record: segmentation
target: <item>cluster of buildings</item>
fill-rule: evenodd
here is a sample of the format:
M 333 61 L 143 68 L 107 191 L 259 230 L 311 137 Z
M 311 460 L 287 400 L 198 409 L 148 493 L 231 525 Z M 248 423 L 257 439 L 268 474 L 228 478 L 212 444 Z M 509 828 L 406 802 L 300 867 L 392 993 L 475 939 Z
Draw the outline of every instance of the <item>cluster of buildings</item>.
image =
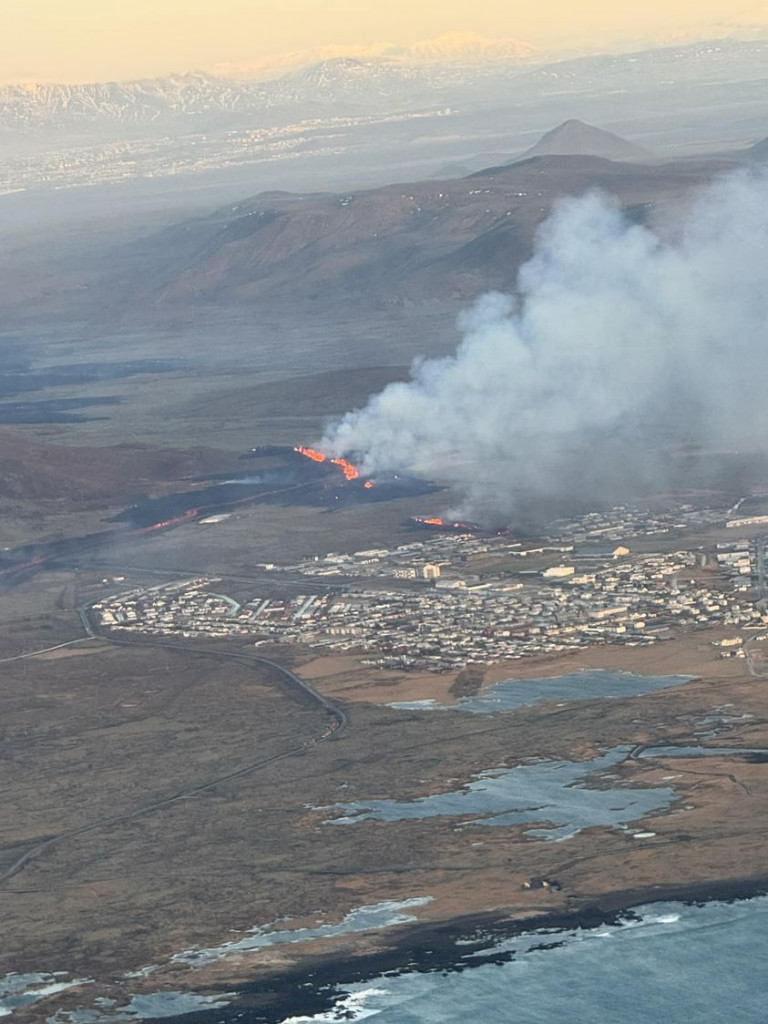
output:
M 664 532 L 691 527 L 683 509 L 666 518 L 618 509 L 613 514 L 595 513 L 559 526 L 555 535 L 535 544 L 471 535 L 430 535 L 393 549 L 373 549 L 312 559 L 295 566 L 272 568 L 278 576 L 292 570 L 291 596 L 267 597 L 274 587 L 241 603 L 218 591 L 217 580 L 202 577 L 115 595 L 91 606 L 96 620 L 103 628 L 168 636 L 251 638 L 256 645 L 283 642 L 364 655 L 367 664 L 384 667 L 438 671 L 583 648 L 593 644 L 648 645 L 676 634 L 677 630 L 719 625 L 732 634 L 766 626 L 768 613 L 763 602 L 746 601 L 743 591 L 758 581 L 764 541 L 721 543 L 708 569 L 701 554 L 679 550 L 639 554 L 616 542 L 633 529 L 646 539 L 645 526 Z M 307 593 L 317 576 L 335 584 L 321 593 Z
M 559 520 L 551 528 L 557 536 L 571 539 L 575 545 L 600 541 L 620 541 L 629 537 L 662 538 L 696 529 L 721 526 L 723 522 L 723 514 L 721 510 L 700 508 L 690 504 L 683 504 L 672 509 L 662 510 L 639 509 L 626 506 L 617 506 L 607 510 L 590 512 L 576 518 Z
M 91 610 L 100 626 L 115 631 L 137 631 L 156 635 L 217 638 L 256 635 L 284 640 L 299 640 L 307 623 L 326 617 L 332 598 L 328 595 L 299 595 L 284 599 L 254 598 L 242 603 L 214 590 L 220 580 L 206 576 L 146 588 L 134 589 L 92 605 Z
M 309 578 L 330 579 L 335 577 L 358 578 L 382 576 L 400 580 L 438 580 L 441 575 L 441 563 L 450 560 L 455 548 L 451 543 L 452 538 L 433 537 L 429 542 L 418 541 L 400 546 L 392 550 L 383 548 L 363 550 L 346 554 L 331 553 L 310 559 L 296 565 L 274 566 L 275 571 L 296 572 Z M 487 549 L 487 544 L 483 544 L 473 538 L 466 538 L 473 552 Z
M 403 121 L 425 116 L 415 112 L 398 114 L 362 115 L 342 115 L 331 118 L 313 118 L 292 122 L 239 128 L 225 131 L 199 132 L 178 136 L 174 133 L 146 134 L 139 138 L 124 137 L 116 141 L 99 141 L 67 144 L 45 151 L 21 149 L 5 154 L 0 171 L 0 195 L 37 187 L 71 188 L 77 186 L 123 182 L 138 178 L 162 178 L 185 173 L 218 170 L 224 167 L 284 159 L 296 153 L 340 154 L 346 147 L 341 135 L 376 121 Z
M 719 567 L 730 578 L 733 588 L 738 591 L 756 590 L 759 598 L 765 600 L 768 596 L 768 580 L 766 572 L 768 561 L 768 536 L 758 536 L 748 539 L 744 538 L 717 544 L 716 559 Z

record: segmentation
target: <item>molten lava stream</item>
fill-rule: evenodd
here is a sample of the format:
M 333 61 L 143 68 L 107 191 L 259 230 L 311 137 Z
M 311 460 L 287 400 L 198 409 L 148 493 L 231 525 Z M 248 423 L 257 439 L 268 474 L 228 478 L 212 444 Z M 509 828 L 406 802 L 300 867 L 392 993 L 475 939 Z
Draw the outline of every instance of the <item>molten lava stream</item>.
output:
M 325 454 L 314 449 L 302 446 L 295 446 L 294 451 L 314 461 L 321 463 L 326 461 L 327 457 Z
M 349 481 L 359 478 L 359 470 L 347 460 L 343 458 L 335 458 L 330 461 L 335 465 L 339 466 L 342 470 L 346 479 Z
M 337 466 L 341 469 L 347 481 L 351 481 L 359 478 L 360 474 L 358 469 L 348 460 L 340 457 L 331 459 L 325 454 L 315 449 L 303 446 L 295 446 L 293 450 L 298 453 L 316 462 L 321 463 L 328 461 Z

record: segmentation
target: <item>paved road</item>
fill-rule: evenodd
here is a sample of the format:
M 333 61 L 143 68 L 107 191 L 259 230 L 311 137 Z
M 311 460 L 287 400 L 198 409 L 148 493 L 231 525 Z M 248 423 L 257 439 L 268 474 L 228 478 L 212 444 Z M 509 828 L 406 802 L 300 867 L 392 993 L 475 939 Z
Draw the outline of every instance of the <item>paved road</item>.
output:
M 42 649 L 2 659 L 0 659 L 0 665 L 20 660 L 36 657 L 47 653 L 54 652 L 73 645 L 83 643 L 91 639 L 91 635 L 84 637 L 80 637 L 52 646 Z
M 79 639 L 100 639 L 121 646 L 136 646 L 174 650 L 182 653 L 233 660 L 253 667 L 265 665 L 278 672 L 283 678 L 287 690 L 304 699 L 308 697 L 324 710 L 329 719 L 329 725 L 322 735 L 290 747 L 278 754 L 257 761 L 222 776 L 217 776 L 126 813 L 91 821 L 76 829 L 50 836 L 23 853 L 0 876 L 0 886 L 22 871 L 29 863 L 63 842 L 167 808 L 178 802 L 197 796 L 223 783 L 240 778 L 281 760 L 303 753 L 318 743 L 335 738 L 347 727 L 349 720 L 346 710 L 340 705 L 323 696 L 307 682 L 288 669 L 271 659 L 250 654 L 189 646 L 162 641 L 120 640 L 99 634 L 91 619 L 89 604 L 77 610 L 87 637 Z
M 339 576 L 333 582 L 321 581 L 316 578 L 299 575 L 292 576 L 284 573 L 264 572 L 254 572 L 248 575 L 239 575 L 198 568 L 183 569 L 164 567 L 151 567 L 127 564 L 123 562 L 117 563 L 105 560 L 91 560 L 86 568 L 101 572 L 118 572 L 122 574 L 146 575 L 184 579 L 205 576 L 236 583 L 250 584 L 263 583 L 271 585 L 334 591 L 345 589 L 349 586 L 349 578 Z M 57 566 L 77 570 L 82 567 L 71 561 L 65 562 L 57 559 Z
M 90 605 L 84 605 L 77 610 L 85 632 L 89 637 L 102 639 L 119 646 L 137 646 L 173 650 L 189 654 L 233 660 L 249 665 L 265 665 L 277 671 L 288 685 L 288 690 L 301 693 L 308 696 L 323 709 L 336 724 L 333 732 L 338 733 L 348 725 L 348 714 L 342 706 L 322 695 L 310 684 L 285 667 L 271 659 L 250 653 L 226 651 L 216 648 L 200 647 L 172 642 L 135 639 L 119 639 L 100 633 L 94 625 L 90 613 Z

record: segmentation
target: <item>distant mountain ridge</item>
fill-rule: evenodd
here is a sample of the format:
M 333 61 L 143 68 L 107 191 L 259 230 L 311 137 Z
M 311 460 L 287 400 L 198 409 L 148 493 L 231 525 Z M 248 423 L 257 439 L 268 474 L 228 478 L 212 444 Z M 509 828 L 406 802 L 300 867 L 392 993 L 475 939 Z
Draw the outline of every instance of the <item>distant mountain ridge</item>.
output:
M 386 109 L 396 102 L 406 106 L 428 103 L 433 95 L 456 78 L 455 73 L 414 68 L 373 61 L 366 62 L 338 57 L 270 81 L 241 81 L 199 72 L 154 79 L 84 85 L 8 85 L 0 88 L 0 130 L 33 133 L 43 130 L 85 132 L 113 126 L 165 129 L 178 122 L 215 122 L 218 127 L 226 119 L 299 108 L 309 115 L 319 107 L 334 108 L 341 114 L 360 108 L 368 111 Z
M 539 141 L 518 158 L 522 160 L 540 156 L 564 155 L 569 156 L 594 156 L 610 160 L 636 162 L 650 159 L 654 156 L 647 150 L 613 133 L 575 119 L 570 119 L 543 135 Z
M 7 130 L 32 131 L 47 128 L 60 129 L 76 129 L 110 123 L 120 123 L 132 125 L 151 125 L 174 114 L 194 114 L 230 111 L 236 106 L 244 91 L 240 85 L 200 73 L 191 73 L 157 79 L 128 82 L 96 83 L 89 85 L 60 85 L 54 84 L 8 85 L 0 88 L 0 128 Z
M 534 47 L 515 39 L 491 39 L 476 33 L 449 32 L 432 39 L 390 50 L 391 54 L 413 62 L 446 62 L 475 63 L 481 61 L 491 61 L 528 60 L 536 57 L 536 51 Z
M 715 41 L 622 54 L 587 56 L 532 66 L 534 58 L 521 43 L 451 35 L 373 58 L 335 57 L 268 80 L 226 77 L 202 71 L 144 80 L 77 85 L 23 84 L 0 86 L 0 131 L 25 135 L 111 135 L 118 140 L 126 134 L 206 130 L 234 125 L 272 124 L 279 117 L 313 117 L 320 111 L 327 114 L 380 113 L 421 109 L 441 103 L 498 102 L 514 86 L 516 96 L 586 95 L 596 91 L 632 89 L 643 91 L 697 81 L 719 83 L 764 81 L 768 59 L 768 42 Z
M 339 57 L 352 58 L 361 61 L 379 60 L 404 64 L 436 64 L 470 65 L 514 62 L 522 65 L 533 62 L 540 64 L 557 57 L 545 55 L 521 40 L 505 38 L 489 38 L 477 33 L 467 32 L 447 32 L 436 37 L 408 44 L 385 43 L 351 46 L 328 45 L 313 49 L 278 54 L 248 63 L 223 63 L 214 68 L 215 73 L 238 78 L 273 77 Z

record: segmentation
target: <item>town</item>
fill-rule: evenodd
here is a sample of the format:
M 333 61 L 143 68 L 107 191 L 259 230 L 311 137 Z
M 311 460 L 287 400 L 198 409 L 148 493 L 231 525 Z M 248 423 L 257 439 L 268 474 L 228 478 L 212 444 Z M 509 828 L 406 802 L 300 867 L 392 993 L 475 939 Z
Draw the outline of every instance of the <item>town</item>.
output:
M 116 633 L 136 632 L 164 636 L 249 639 L 257 646 L 281 643 L 363 655 L 367 666 L 439 672 L 603 644 L 637 646 L 658 643 L 686 629 L 723 626 L 731 635 L 722 639 L 720 657 L 743 656 L 744 630 L 752 639 L 768 625 L 764 572 L 766 537 L 723 541 L 710 550 L 687 550 L 669 535 L 725 524 L 722 514 L 685 506 L 663 516 L 622 508 L 558 523 L 544 541 L 533 544 L 500 537 L 423 532 L 417 540 L 395 547 L 319 556 L 291 566 L 261 565 L 264 580 L 281 580 L 282 592 L 266 581 L 262 592 L 237 600 L 222 591 L 221 579 L 201 576 L 128 591 L 93 603 L 91 612 L 100 628 Z M 635 551 L 616 540 L 629 537 L 649 551 Z

